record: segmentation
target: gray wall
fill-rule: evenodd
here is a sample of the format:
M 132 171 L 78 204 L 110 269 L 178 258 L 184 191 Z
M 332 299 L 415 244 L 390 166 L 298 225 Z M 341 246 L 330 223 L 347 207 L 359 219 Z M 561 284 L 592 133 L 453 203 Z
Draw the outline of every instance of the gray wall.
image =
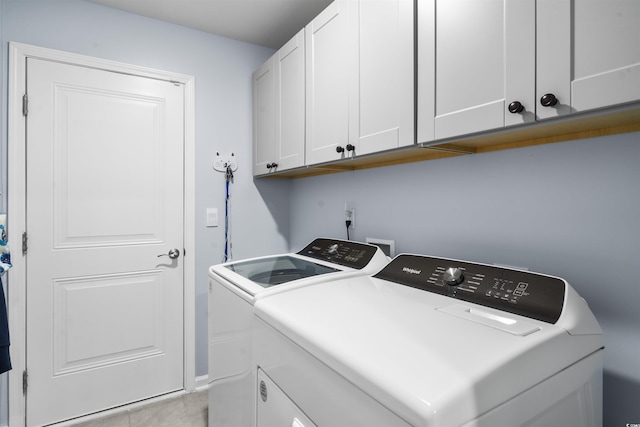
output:
M 566 278 L 588 302 L 605 331 L 605 426 L 618 426 L 640 422 L 640 309 L 640 282 L 637 267 L 640 257 L 640 132 L 563 143 L 300 179 L 292 182 L 291 203 L 291 246 L 300 247 L 316 235 L 345 237 L 344 204 L 349 200 L 356 209 L 356 227 L 351 236 L 358 241 L 370 237 L 396 240 L 396 253 L 404 252 L 438 255 L 481 262 L 511 265 Z
M 80 0 L 0 0 L 2 56 L 1 82 L 2 80 L 0 170 L 2 193 L 6 194 L 5 188 L 7 133 L 7 72 L 8 42 L 12 41 L 50 48 L 195 76 L 196 122 L 196 338 L 196 375 L 207 375 L 207 267 L 222 261 L 224 246 L 224 205 L 225 193 L 224 174 L 212 170 L 212 162 L 217 151 L 224 155 L 234 152 L 239 164 L 231 190 L 232 209 L 231 214 L 233 253 L 235 259 L 288 250 L 288 191 L 282 191 L 288 184 L 276 181 L 253 182 L 251 169 L 252 113 L 251 73 L 274 51 L 269 49 L 142 17 Z M 205 228 L 205 211 L 207 207 L 218 207 L 221 227 Z

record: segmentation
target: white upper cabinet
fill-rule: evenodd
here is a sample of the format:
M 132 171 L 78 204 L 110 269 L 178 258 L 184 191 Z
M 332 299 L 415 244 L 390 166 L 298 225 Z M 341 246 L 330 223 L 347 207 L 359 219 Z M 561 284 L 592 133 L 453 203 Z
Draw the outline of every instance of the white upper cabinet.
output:
M 305 47 L 304 38 L 306 33 L 302 30 L 276 53 L 275 60 L 276 73 L 275 86 L 276 97 L 275 101 L 276 139 L 276 163 L 275 170 L 285 170 L 305 165 Z
M 307 65 L 307 120 L 306 161 L 309 165 L 352 157 L 410 145 L 415 143 L 414 116 L 414 0 L 336 0 L 306 27 Z
M 530 111 L 534 106 L 535 46 L 535 0 L 508 1 L 504 0 L 421 0 L 418 5 L 420 19 L 418 25 L 420 55 L 419 72 L 419 115 L 421 123 L 419 129 L 419 142 L 427 141 L 502 127 L 514 120 L 508 116 L 507 105 L 516 99 Z M 533 114 L 522 114 L 515 120 L 521 122 L 534 120 Z
M 613 114 L 620 109 L 606 108 L 633 103 L 630 108 L 638 108 L 640 97 L 640 0 L 335 0 L 253 74 L 254 117 L 254 175 L 264 175 L 382 152 L 419 143 L 446 144 L 464 135 L 482 136 L 484 132 L 600 109 Z M 356 168 L 366 163 L 368 156 L 353 164 Z
M 635 0 L 419 0 L 418 5 L 418 33 L 419 47 L 418 142 L 424 142 L 530 122 L 537 120 L 634 101 L 640 99 L 640 2 Z
M 570 112 L 580 112 L 640 100 L 640 0 L 537 0 L 537 98 L 539 107 L 537 111 L 539 118 L 552 117 Z M 539 100 L 546 94 L 553 94 L 557 100 L 556 106 L 546 108 L 540 107 Z
M 254 72 L 252 77 L 253 91 L 253 175 L 261 175 L 270 172 L 274 161 L 275 141 L 275 97 L 274 56 L 266 61 L 263 65 Z
M 351 76 L 349 66 L 354 50 L 348 34 L 356 28 L 352 21 L 355 15 L 348 10 L 353 3 L 348 0 L 336 0 L 322 12 L 305 28 L 306 46 L 306 109 L 307 117 L 306 140 L 306 164 L 322 163 L 347 157 L 347 145 L 349 145 L 349 81 Z
M 350 140 L 356 155 L 376 152 L 415 144 L 414 115 L 414 0 L 360 0 L 357 4 L 357 54 L 353 55 L 352 82 L 352 101 L 350 105 Z
M 304 165 L 305 151 L 305 79 L 304 30 L 303 29 L 253 73 L 254 121 L 254 139 L 253 146 L 254 158 L 253 175 L 261 175 L 299 167 Z

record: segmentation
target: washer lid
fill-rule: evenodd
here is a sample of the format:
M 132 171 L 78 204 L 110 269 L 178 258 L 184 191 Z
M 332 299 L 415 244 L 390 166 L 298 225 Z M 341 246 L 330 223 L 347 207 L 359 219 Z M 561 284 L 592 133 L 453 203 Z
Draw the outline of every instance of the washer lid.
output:
M 317 276 L 342 270 L 326 265 L 323 265 L 303 258 L 286 255 L 271 257 L 254 259 L 227 264 L 224 267 L 249 280 L 264 288 L 310 277 Z
M 284 255 L 227 263 L 225 267 L 265 288 L 297 280 L 343 270 L 338 268 L 338 266 L 356 270 L 362 270 L 370 264 L 380 249 L 373 245 L 356 242 L 324 238 L 317 238 L 296 254 L 300 256 Z M 309 260 L 309 258 L 325 262 L 322 264 Z
M 225 284 L 233 291 L 250 302 L 256 298 L 298 287 L 335 279 L 345 276 L 374 274 L 384 267 L 390 261 L 381 249 L 376 246 L 359 242 L 347 241 L 337 239 L 317 238 L 297 253 L 274 255 L 229 262 L 212 266 L 209 270 L 210 277 Z

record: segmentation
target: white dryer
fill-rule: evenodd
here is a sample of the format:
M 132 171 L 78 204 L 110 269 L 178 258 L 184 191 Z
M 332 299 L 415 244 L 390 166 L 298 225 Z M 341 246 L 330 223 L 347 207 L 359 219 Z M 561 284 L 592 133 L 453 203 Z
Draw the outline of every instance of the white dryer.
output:
M 441 258 L 404 254 L 397 257 L 375 276 L 344 279 L 274 296 L 257 302 L 255 306 L 256 322 L 255 364 L 260 378 L 256 384 L 257 427 L 272 427 L 270 420 L 279 418 L 281 425 L 332 427 L 340 426 L 387 427 L 403 426 L 440 427 L 504 427 L 527 426 L 600 427 L 602 423 L 602 340 L 601 329 L 586 303 L 567 282 L 559 278 L 501 267 Z M 290 402 L 272 407 L 271 395 L 279 396 L 272 402 L 282 401 L 284 395 Z
M 255 372 L 253 360 L 253 306 L 255 302 L 266 297 L 331 280 L 376 273 L 390 261 L 378 246 L 357 242 L 323 238 L 317 238 L 299 252 L 255 258 L 212 266 L 209 271 L 209 427 L 255 427 Z

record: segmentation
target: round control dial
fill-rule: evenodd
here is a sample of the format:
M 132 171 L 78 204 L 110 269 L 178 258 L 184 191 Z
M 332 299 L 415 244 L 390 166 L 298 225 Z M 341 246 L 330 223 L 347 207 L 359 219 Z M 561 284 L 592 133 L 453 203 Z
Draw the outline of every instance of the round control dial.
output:
M 442 278 L 442 282 L 446 285 L 452 286 L 456 286 L 463 282 L 464 278 L 463 272 L 460 268 L 450 267 L 443 273 Z

